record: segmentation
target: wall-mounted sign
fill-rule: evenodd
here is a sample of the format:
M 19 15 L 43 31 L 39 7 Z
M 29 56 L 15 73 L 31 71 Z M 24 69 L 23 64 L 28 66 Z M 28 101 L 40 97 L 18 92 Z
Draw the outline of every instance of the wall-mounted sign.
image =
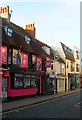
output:
M 51 60 L 46 60 L 45 63 L 45 67 L 51 67 Z
M 5 46 L 0 46 L 0 64 L 7 64 L 7 47 Z

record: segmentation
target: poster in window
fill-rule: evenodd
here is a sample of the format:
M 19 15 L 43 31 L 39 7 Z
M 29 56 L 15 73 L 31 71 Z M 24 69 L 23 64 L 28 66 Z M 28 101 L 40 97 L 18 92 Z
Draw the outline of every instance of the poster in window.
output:
M 0 46 L 0 64 L 7 64 L 7 47 L 5 46 Z
M 22 52 L 21 53 L 21 60 L 22 58 L 21 65 L 19 66 L 26 68 L 28 68 L 28 55 L 26 53 Z
M 43 70 L 42 69 L 42 58 L 38 57 L 37 58 L 37 63 L 36 61 L 37 65 L 37 68 L 35 68 L 39 71 Z

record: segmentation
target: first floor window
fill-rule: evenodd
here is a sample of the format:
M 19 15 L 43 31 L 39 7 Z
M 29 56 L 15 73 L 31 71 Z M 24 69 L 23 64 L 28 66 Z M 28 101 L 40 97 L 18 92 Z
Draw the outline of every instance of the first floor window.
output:
M 15 64 L 16 66 L 17 62 L 17 50 L 13 49 L 13 64 Z

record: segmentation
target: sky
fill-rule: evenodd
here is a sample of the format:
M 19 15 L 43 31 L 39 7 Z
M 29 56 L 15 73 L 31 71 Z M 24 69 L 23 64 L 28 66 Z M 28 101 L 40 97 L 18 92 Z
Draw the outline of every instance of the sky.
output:
M 26 25 L 29 24 L 35 23 L 36 31 L 36 38 L 41 41 L 51 46 L 55 46 L 59 47 L 60 43 L 61 42 L 62 42 L 69 47 L 72 48 L 75 46 L 78 48 L 80 48 L 80 1 L 78 0 L 78 3 L 76 0 L 76 2 L 71 0 L 71 2 L 66 2 L 66 0 L 58 0 L 54 1 L 52 0 L 48 2 L 47 0 L 45 2 L 41 2 L 42 0 L 40 2 L 36 0 L 34 0 L 34 2 L 31 0 L 29 0 L 33 2 L 31 2 L 23 0 L 22 1 L 16 0 L 15 2 L 15 0 L 11 2 L 4 0 L 3 0 L 2 5 L 2 7 L 9 6 L 10 6 L 10 10 L 12 10 L 11 21 L 12 22 L 24 28 L 25 30 Z

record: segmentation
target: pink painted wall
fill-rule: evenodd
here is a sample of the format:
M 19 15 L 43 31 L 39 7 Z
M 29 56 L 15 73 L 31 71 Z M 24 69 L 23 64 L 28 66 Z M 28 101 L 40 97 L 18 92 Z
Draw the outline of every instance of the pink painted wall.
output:
M 37 94 L 37 89 L 39 88 L 29 88 L 25 89 L 27 88 L 23 89 L 11 89 L 10 84 L 10 78 L 9 76 L 8 83 L 8 96 L 11 97 L 21 96 L 30 95 Z
M 37 88 L 29 88 L 27 89 L 10 89 L 8 95 L 10 97 L 23 96 L 28 95 L 32 95 L 37 93 Z

